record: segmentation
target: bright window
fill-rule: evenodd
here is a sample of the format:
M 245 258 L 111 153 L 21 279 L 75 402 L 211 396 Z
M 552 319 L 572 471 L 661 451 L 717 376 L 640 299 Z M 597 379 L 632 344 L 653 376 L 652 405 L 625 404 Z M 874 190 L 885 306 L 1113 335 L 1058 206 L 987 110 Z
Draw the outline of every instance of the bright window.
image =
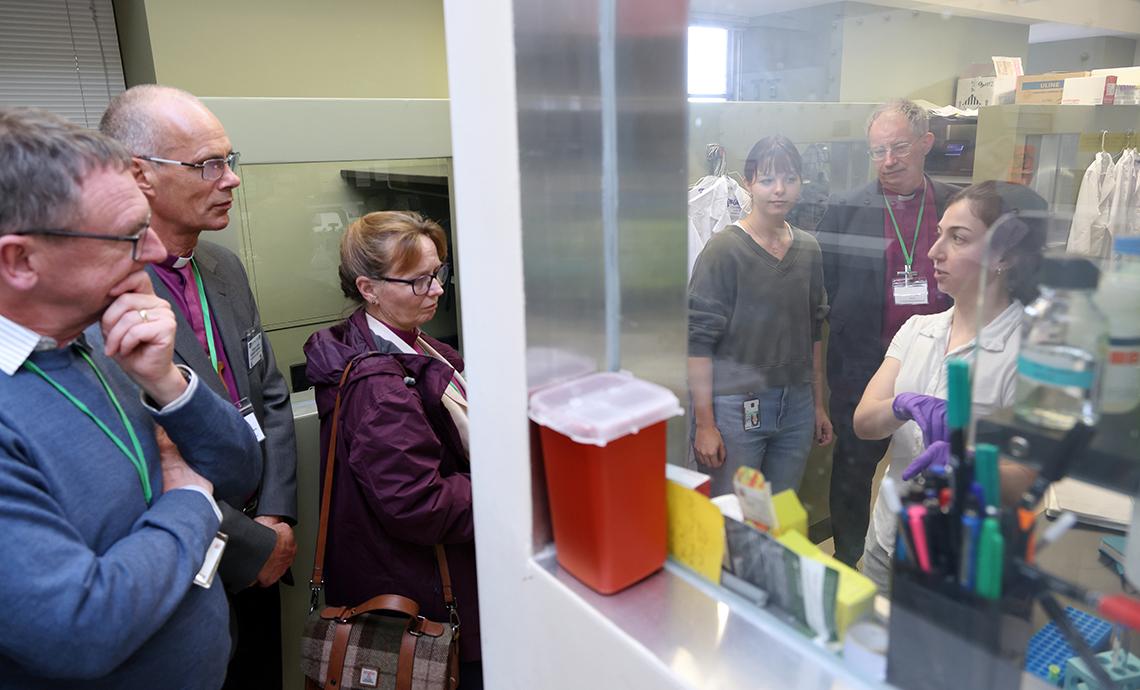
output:
M 689 98 L 693 100 L 705 100 L 722 101 L 728 98 L 729 32 L 727 28 L 707 26 L 689 26 L 688 30 L 687 77 Z

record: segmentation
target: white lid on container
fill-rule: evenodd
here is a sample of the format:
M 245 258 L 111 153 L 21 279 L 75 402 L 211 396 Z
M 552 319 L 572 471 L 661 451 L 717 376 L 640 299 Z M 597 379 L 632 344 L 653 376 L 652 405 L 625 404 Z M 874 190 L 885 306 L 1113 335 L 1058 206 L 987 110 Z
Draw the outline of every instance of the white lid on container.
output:
M 683 413 L 677 397 L 670 391 L 662 386 L 638 379 L 627 372 L 592 374 L 541 390 L 531 395 L 529 417 L 536 423 L 553 430 L 580 444 L 604 446 L 612 441 Z

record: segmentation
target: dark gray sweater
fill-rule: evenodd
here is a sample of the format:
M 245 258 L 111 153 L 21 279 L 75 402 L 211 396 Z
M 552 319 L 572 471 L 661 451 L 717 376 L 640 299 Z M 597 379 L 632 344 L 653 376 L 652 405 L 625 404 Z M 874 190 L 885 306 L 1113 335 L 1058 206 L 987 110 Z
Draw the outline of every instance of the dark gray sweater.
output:
M 696 261 L 689 287 L 689 356 L 713 358 L 713 395 L 756 393 L 767 387 L 810 383 L 813 378 L 813 343 L 821 339 L 822 324 L 828 310 L 826 293 L 824 288 L 820 245 L 811 235 L 793 226 L 793 244 L 780 262 L 762 248 L 740 227 L 732 224 L 712 237 Z

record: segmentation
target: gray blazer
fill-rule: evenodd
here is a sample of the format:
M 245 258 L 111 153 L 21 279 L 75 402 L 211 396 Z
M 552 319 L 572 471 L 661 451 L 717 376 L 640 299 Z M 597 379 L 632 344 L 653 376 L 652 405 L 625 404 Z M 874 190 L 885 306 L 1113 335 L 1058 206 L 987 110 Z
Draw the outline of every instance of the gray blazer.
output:
M 885 300 L 886 241 L 883 237 L 885 207 L 879 182 L 875 180 L 863 187 L 831 198 L 826 214 L 815 231 L 823 254 L 824 282 L 831 308 L 829 315 L 830 332 L 828 344 L 827 375 L 831 392 L 830 409 L 833 421 L 851 416 L 867 384 L 883 361 L 885 350 L 881 342 L 882 318 Z M 959 189 L 937 181 L 932 181 L 936 218 L 941 218 L 947 201 Z
M 262 443 L 263 469 L 253 514 L 280 516 L 295 524 L 297 515 L 296 476 L 297 458 L 292 411 L 286 381 L 279 371 L 268 339 L 262 335 L 263 359 L 251 370 L 248 366 L 245 335 L 251 328 L 262 334 L 260 317 L 245 270 L 237 256 L 227 249 L 208 241 L 199 241 L 195 254 L 206 296 L 241 397 L 249 399 L 266 438 Z M 223 514 L 221 530 L 230 537 L 219 571 L 227 588 L 234 592 L 252 583 L 275 546 L 276 532 L 259 524 L 237 507 L 218 502 Z M 214 371 L 207 354 L 181 312 L 175 308 L 178 325 L 175 346 L 175 361 L 193 369 L 208 386 L 225 399 L 229 399 L 225 386 Z M 148 266 L 156 294 L 170 302 L 171 295 L 152 268 Z

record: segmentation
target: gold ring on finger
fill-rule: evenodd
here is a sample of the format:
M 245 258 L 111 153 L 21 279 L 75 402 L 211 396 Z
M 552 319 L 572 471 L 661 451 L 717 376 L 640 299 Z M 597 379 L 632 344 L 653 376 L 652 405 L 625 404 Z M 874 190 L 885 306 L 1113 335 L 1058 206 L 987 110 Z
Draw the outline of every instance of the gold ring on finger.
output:
M 147 310 L 143 309 L 139 309 L 138 313 L 140 317 L 143 322 L 147 322 L 149 319 L 148 315 Z

